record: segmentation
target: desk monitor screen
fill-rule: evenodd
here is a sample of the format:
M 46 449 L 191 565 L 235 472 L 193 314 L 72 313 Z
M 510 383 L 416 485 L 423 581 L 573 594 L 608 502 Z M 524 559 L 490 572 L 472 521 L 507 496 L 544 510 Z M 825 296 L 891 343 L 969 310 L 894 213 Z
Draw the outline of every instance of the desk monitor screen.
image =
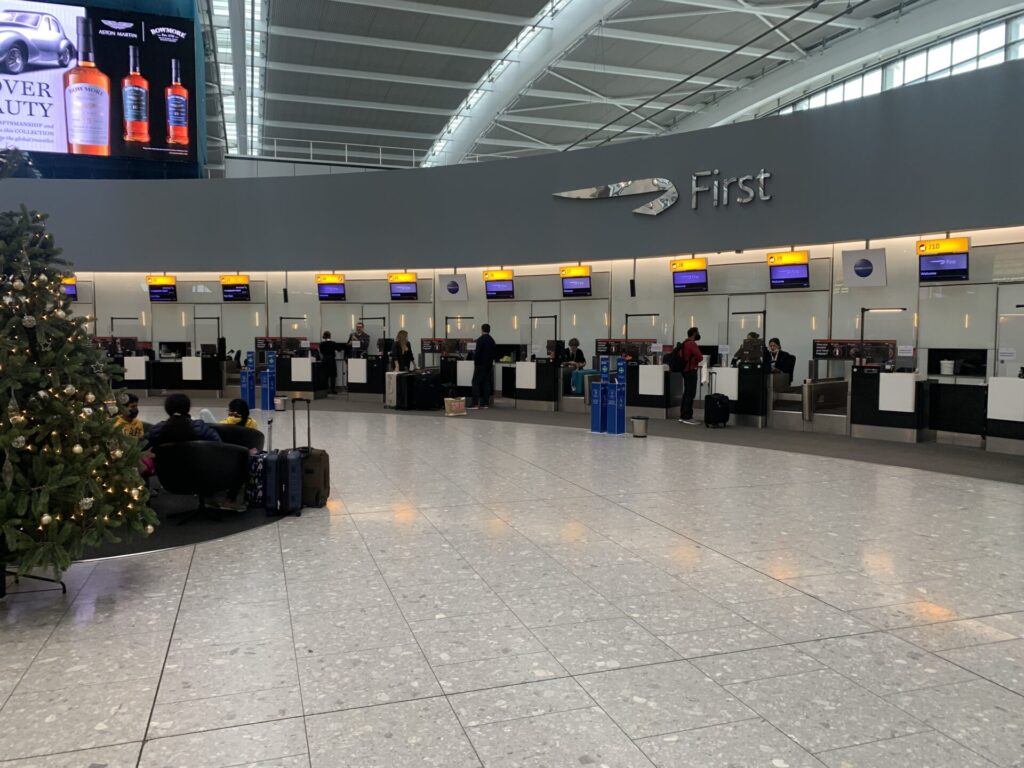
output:
M 562 293 L 564 298 L 579 297 L 589 297 L 592 295 L 591 286 L 591 278 L 588 276 L 584 277 L 566 277 L 562 278 Z
M 64 294 L 70 301 L 77 302 L 78 300 L 77 284 L 71 283 L 64 283 L 61 287 Z
M 250 288 L 249 284 L 231 285 L 226 285 L 222 284 L 222 297 L 224 302 L 249 302 L 251 298 Z
M 180 359 L 191 355 L 191 344 L 188 342 L 159 342 L 158 347 L 158 357 L 162 360 L 169 360 Z
M 418 297 L 418 285 L 415 283 L 390 283 L 391 300 L 405 300 L 416 301 Z
M 319 301 L 323 302 L 346 301 L 345 283 L 320 283 L 317 285 L 318 293 L 318 297 Z
M 809 264 L 792 264 L 786 265 L 770 266 L 770 285 L 772 289 L 795 288 L 810 288 L 809 277 Z
M 149 288 L 149 297 L 151 302 L 177 302 L 177 294 L 176 285 L 151 285 Z
M 487 299 L 514 299 L 514 281 L 510 279 L 508 280 L 493 280 L 485 281 L 485 291 Z
M 673 287 L 674 293 L 708 292 L 708 283 L 707 270 L 693 270 L 691 271 L 678 271 L 673 273 Z
M 959 254 L 923 255 L 919 257 L 919 272 L 920 282 L 960 281 L 969 279 L 969 253 L 957 253 Z

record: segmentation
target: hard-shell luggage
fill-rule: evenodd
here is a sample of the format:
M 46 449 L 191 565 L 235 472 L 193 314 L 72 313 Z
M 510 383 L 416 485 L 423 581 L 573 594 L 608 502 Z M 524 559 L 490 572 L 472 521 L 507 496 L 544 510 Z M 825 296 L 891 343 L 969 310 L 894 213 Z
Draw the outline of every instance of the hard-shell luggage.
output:
M 727 426 L 730 415 L 730 403 L 729 399 L 726 395 L 712 392 L 705 397 L 704 414 L 705 426 L 708 428 L 715 427 L 715 428 Z M 716 377 L 716 373 L 712 372 L 709 375 L 709 382 L 713 389 Z
M 384 406 L 387 408 L 397 408 L 398 388 L 399 372 L 390 371 L 385 374 L 385 398 Z
M 298 450 L 291 449 L 282 451 L 271 449 L 265 455 L 263 465 L 264 480 L 263 487 L 263 505 L 268 514 L 301 514 L 302 506 L 302 475 L 301 456 Z M 268 423 L 268 447 L 272 445 L 272 418 Z
M 292 402 L 293 406 L 293 447 L 300 455 L 302 476 L 301 481 L 301 503 L 303 507 L 320 508 L 325 506 L 330 494 L 329 457 L 326 451 L 313 448 L 311 442 L 311 401 L 306 398 L 294 398 Z M 296 424 L 298 419 L 296 406 L 297 402 L 305 402 L 307 409 L 307 446 L 303 448 L 297 447 Z
M 438 410 L 444 408 L 444 399 L 447 393 L 437 373 L 423 373 L 414 375 L 412 398 L 412 408 L 416 410 Z
M 266 452 L 259 451 L 250 455 L 249 466 L 249 476 L 246 489 L 247 502 L 250 508 L 259 508 L 264 506 L 264 484 L 265 480 Z

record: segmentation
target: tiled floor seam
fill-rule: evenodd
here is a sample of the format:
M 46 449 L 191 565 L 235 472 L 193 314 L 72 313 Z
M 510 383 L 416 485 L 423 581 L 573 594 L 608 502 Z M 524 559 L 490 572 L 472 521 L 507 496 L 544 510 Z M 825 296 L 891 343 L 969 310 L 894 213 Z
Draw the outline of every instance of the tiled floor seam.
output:
M 716 728 L 726 725 L 731 725 L 756 721 L 761 721 L 768 722 L 765 718 L 755 712 L 755 717 L 746 717 L 736 720 L 701 725 L 688 728 L 678 728 L 668 731 L 629 738 L 639 747 L 638 742 L 648 739 L 661 738 L 675 734 L 684 733 L 688 733 L 705 729 Z
M 353 521 L 353 525 L 369 556 L 403 619 L 419 651 L 431 672 L 444 700 L 478 762 L 482 767 L 484 763 L 466 729 L 459 717 L 443 687 L 437 673 L 426 654 L 406 614 L 402 609 L 398 600 L 395 596 L 391 584 L 388 583 L 372 550 L 368 544 L 364 533 Z M 431 527 L 437 530 L 442 539 L 447 540 L 431 521 Z M 435 696 L 423 698 L 438 698 Z M 311 763 L 312 758 L 310 753 Z
M 174 639 L 174 634 L 181 611 L 181 607 L 187 587 L 188 579 L 196 553 L 196 548 L 193 544 L 189 558 L 188 566 L 185 570 L 185 577 L 179 597 L 175 614 L 163 659 L 160 665 L 160 671 L 154 692 L 149 714 L 146 720 L 146 728 L 143 736 L 138 759 L 136 763 L 136 768 L 141 764 L 142 756 L 149 738 L 149 731 L 157 704 L 157 700 L 170 653 L 170 649 Z
M 288 584 L 287 569 L 285 565 L 285 559 L 284 544 L 282 538 L 280 521 L 274 523 L 279 543 L 282 566 L 282 577 L 285 593 L 285 602 L 288 607 L 290 639 L 293 653 L 293 659 L 295 667 L 296 683 L 299 696 L 299 711 L 303 726 L 303 734 L 305 739 L 307 761 L 312 762 L 303 692 L 302 680 L 298 663 L 298 655 L 295 651 L 295 636 L 293 614 L 291 609 L 290 594 Z

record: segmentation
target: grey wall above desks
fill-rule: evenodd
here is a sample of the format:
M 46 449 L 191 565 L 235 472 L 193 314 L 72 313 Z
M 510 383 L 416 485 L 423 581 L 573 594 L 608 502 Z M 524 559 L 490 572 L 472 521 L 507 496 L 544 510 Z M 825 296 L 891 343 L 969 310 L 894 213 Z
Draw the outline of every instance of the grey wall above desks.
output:
M 77 268 L 84 270 L 241 270 L 471 267 L 583 261 L 819 243 L 1022 224 L 1024 213 L 1021 174 L 1024 167 L 1024 64 L 1023 60 L 809 112 L 594 149 L 444 168 L 364 174 L 235 180 L 107 181 L 8 180 L 0 184 L 0 207 L 26 205 L 52 214 L 51 228 Z M 680 202 L 657 218 L 630 213 L 649 197 L 588 201 L 553 198 L 554 192 L 645 177 L 668 177 L 679 187 Z M 769 171 L 771 200 L 713 208 L 706 194 L 697 211 L 690 207 L 690 174 L 718 168 L 722 178 Z

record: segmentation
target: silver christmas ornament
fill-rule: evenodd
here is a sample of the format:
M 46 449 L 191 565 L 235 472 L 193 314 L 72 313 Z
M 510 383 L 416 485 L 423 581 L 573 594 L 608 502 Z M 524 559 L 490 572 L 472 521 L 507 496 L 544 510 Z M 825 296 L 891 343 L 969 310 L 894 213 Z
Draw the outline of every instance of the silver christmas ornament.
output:
M 61 309 L 57 309 L 54 313 L 57 318 L 60 319 L 65 319 L 66 317 L 66 313 Z
M 15 279 L 12 283 L 12 287 L 17 291 L 23 290 L 25 286 L 24 282 L 20 279 Z
M 113 416 L 117 415 L 119 409 L 117 405 L 111 403 L 106 406 L 106 410 L 109 415 Z
M 23 436 L 16 436 L 12 441 L 12 446 L 17 449 L 23 449 L 26 445 L 26 438 Z
M 50 514 L 46 513 L 41 516 L 40 521 L 42 525 L 48 525 L 52 523 L 53 519 Z
M 37 279 L 40 284 L 44 285 L 48 283 L 48 278 L 46 274 L 40 274 Z
M 43 401 L 49 400 L 50 395 L 48 391 L 44 389 L 40 389 L 37 393 L 38 398 Z
M 63 391 L 65 395 L 72 396 L 77 393 L 77 389 L 73 384 L 69 384 L 64 387 Z
M 155 529 L 153 525 L 150 524 L 145 527 L 145 531 L 147 535 L 150 535 L 154 533 Z
M 96 397 L 94 394 L 90 392 L 85 395 L 85 402 L 90 403 L 90 404 L 96 401 Z
M 77 455 L 81 455 L 84 450 L 82 445 L 76 443 L 73 445 L 72 450 L 73 454 Z
M 91 509 L 94 503 L 94 499 L 91 497 L 83 497 L 79 502 L 79 507 L 83 510 L 87 510 Z
M 6 305 L 12 305 L 15 301 L 14 297 L 9 294 L 5 294 L 2 298 L 2 302 Z
M 93 409 L 88 407 L 82 409 L 82 414 L 87 417 L 92 415 L 93 413 Z
M 33 328 L 36 326 L 37 322 L 36 318 L 31 315 L 27 315 L 22 318 L 22 325 L 27 328 Z

